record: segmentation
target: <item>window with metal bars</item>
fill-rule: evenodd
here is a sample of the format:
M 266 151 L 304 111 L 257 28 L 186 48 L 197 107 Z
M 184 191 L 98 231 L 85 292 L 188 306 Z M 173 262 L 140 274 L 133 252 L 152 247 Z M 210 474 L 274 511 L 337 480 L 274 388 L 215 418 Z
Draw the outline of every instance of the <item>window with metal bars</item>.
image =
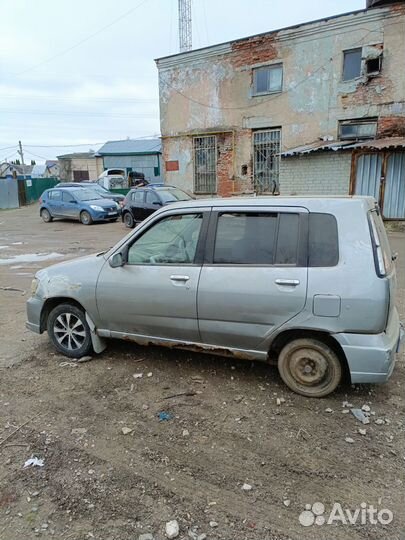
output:
M 217 191 L 217 180 L 216 161 L 217 151 L 216 136 L 199 136 L 193 138 L 194 177 L 194 192 L 198 194 L 215 194 Z
M 279 192 L 279 167 L 280 157 L 281 129 L 273 129 L 254 132 L 253 139 L 254 169 L 253 182 L 256 193 L 270 193 L 274 194 Z

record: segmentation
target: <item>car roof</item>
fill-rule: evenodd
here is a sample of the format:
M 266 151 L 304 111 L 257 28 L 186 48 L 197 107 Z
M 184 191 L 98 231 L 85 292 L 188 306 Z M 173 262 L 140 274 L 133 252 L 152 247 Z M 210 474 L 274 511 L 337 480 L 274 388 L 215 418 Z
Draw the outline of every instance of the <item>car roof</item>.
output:
M 163 184 L 157 184 L 153 185 L 154 184 L 150 185 L 142 186 L 136 187 L 136 186 L 131 188 L 131 192 L 132 191 L 148 190 L 163 191 L 167 189 L 178 189 L 182 190 L 176 186 Z
M 376 204 L 375 198 L 367 196 L 336 196 L 332 197 L 320 196 L 287 196 L 268 196 L 235 197 L 200 199 L 195 199 L 173 203 L 170 206 L 171 209 L 175 208 L 210 207 L 266 207 L 302 207 L 314 212 L 323 212 L 332 211 L 336 208 L 349 205 L 356 205 L 368 209 L 374 208 Z

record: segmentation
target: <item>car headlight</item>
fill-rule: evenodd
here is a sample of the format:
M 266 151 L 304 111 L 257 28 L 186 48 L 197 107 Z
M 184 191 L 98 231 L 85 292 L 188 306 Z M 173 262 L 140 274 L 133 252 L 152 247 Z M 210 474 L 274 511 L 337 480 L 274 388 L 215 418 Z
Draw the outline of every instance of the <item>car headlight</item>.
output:
M 31 286 L 31 295 L 34 296 L 35 296 L 37 290 L 39 285 L 39 280 L 36 278 L 35 277 L 32 281 Z
M 90 205 L 90 209 L 91 208 L 96 211 L 101 212 L 105 211 L 104 210 L 104 208 L 100 206 L 96 205 Z

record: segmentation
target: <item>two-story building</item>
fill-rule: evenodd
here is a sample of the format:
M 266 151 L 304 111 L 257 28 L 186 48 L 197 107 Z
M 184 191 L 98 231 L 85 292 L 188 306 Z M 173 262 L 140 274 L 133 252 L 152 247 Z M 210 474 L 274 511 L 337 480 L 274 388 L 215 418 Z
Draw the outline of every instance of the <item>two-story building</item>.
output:
M 241 193 L 322 194 L 371 194 L 378 199 L 387 218 L 405 218 L 405 48 L 405 3 L 368 0 L 368 8 L 229 42 L 158 59 L 161 129 L 163 145 L 163 163 L 166 182 L 193 191 L 196 195 L 224 196 Z

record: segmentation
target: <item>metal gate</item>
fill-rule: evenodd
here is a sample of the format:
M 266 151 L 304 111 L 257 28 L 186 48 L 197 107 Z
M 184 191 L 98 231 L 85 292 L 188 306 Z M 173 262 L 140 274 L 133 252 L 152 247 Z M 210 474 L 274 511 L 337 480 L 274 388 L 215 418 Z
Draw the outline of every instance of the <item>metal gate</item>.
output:
M 269 192 L 273 194 L 279 191 L 279 174 L 281 129 L 273 129 L 254 132 L 253 145 L 254 162 L 253 167 L 253 178 L 254 190 L 259 193 Z
M 216 146 L 216 136 L 201 136 L 193 138 L 194 176 L 194 192 L 202 194 L 214 194 L 217 190 L 217 172 L 216 168 L 217 162 L 216 157 L 217 153 Z
M 356 164 L 356 176 L 354 193 L 357 195 L 365 195 L 372 196 L 378 201 L 385 219 L 405 219 L 405 152 L 397 152 L 395 153 L 380 153 L 362 154 L 357 157 Z

